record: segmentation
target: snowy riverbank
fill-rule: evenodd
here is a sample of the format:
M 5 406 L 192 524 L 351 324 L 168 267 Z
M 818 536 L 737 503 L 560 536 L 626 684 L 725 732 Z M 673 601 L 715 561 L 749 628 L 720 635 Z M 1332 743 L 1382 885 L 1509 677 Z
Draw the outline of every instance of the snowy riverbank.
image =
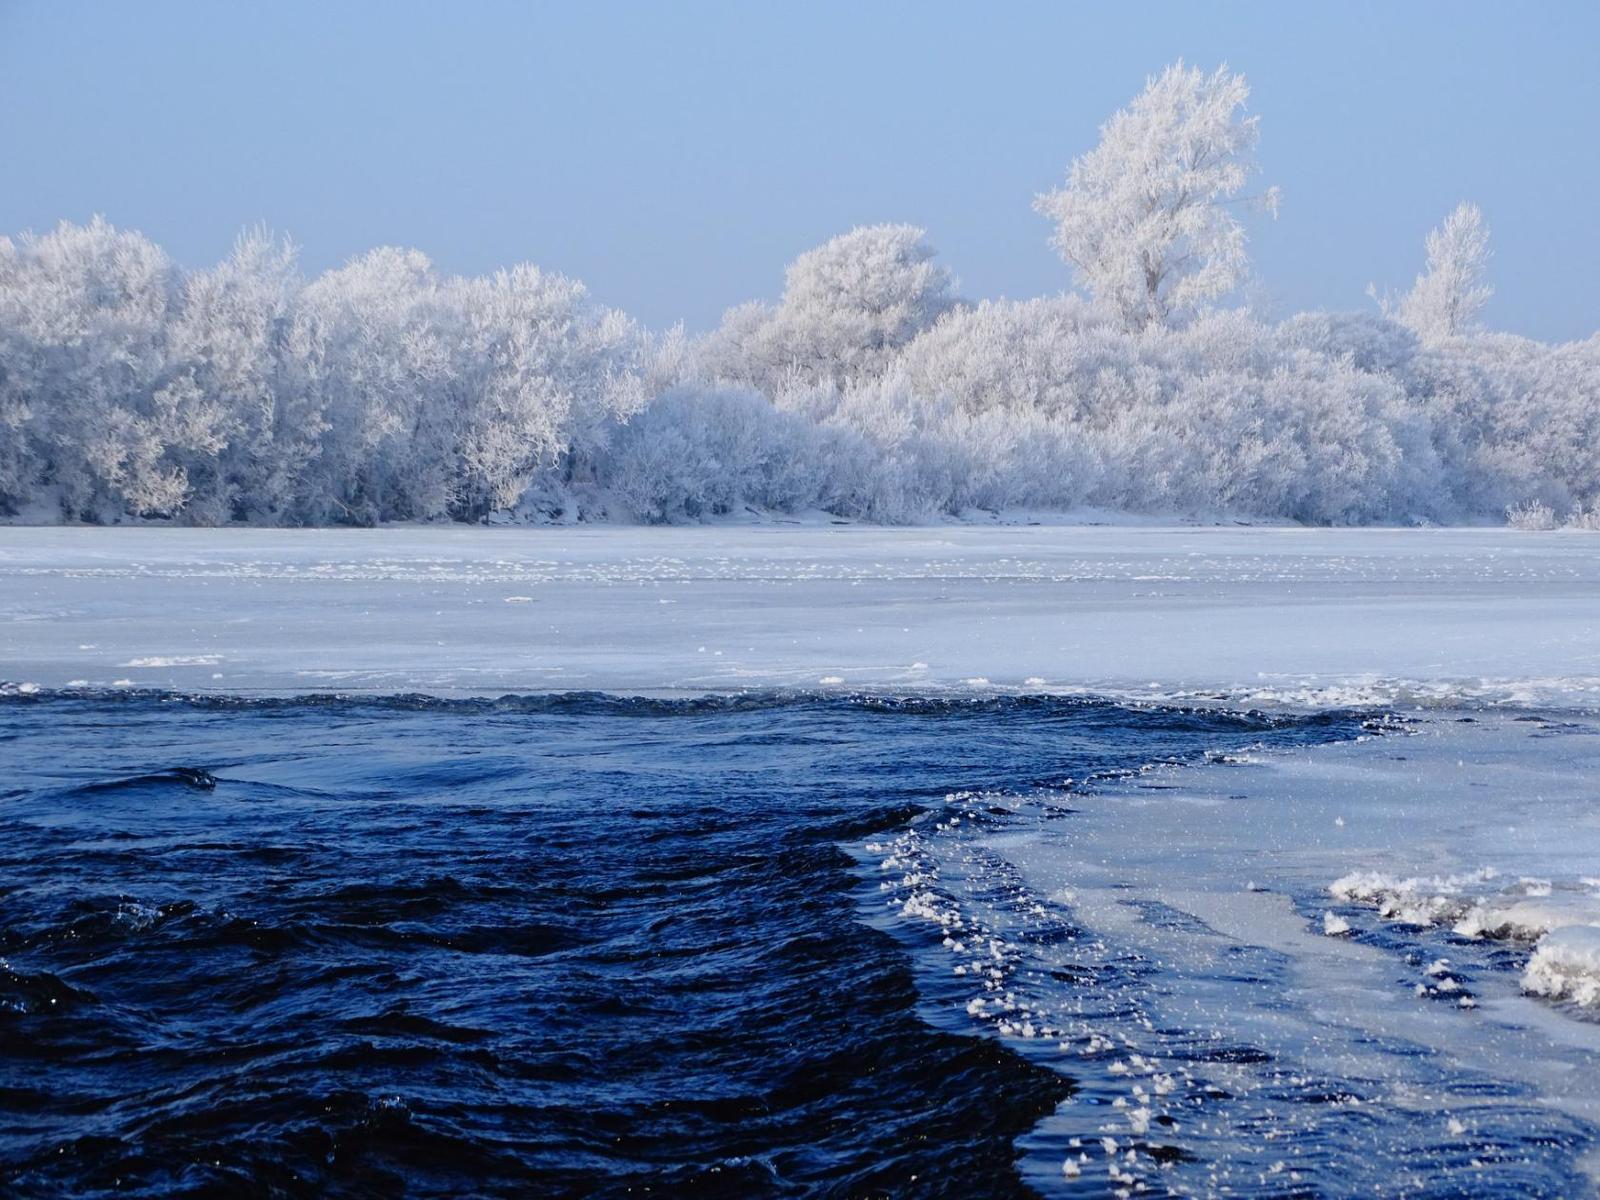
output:
M 340 530 L 8 528 L 0 530 L 0 679 L 49 687 L 77 684 L 191 689 L 690 692 L 760 687 L 913 691 L 1085 690 L 1125 696 L 1205 694 L 1254 703 L 1454 703 L 1461 699 L 1583 706 L 1600 702 L 1600 540 L 1580 532 L 1532 534 L 1500 529 L 1433 530 L 1131 527 L 725 528 L 425 529 Z

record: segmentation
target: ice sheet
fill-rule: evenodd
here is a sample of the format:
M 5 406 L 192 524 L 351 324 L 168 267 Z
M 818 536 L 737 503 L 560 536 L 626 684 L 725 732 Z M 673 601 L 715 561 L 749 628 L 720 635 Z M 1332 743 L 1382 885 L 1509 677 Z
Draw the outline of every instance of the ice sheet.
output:
M 367 689 L 488 692 L 593 689 L 639 692 L 776 687 L 915 691 L 1096 690 L 1121 695 L 1219 694 L 1249 702 L 1454 704 L 1460 700 L 1588 705 L 1600 702 L 1600 538 L 1581 532 L 1260 528 L 1008 527 L 824 528 L 387 528 L 376 530 L 0 528 L 0 678 L 16 682 L 249 690 Z

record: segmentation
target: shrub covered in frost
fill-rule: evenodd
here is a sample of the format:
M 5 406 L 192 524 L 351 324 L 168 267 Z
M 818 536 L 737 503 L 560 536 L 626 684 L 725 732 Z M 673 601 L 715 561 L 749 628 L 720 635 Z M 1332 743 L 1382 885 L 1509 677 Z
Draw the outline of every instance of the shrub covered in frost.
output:
M 1535 500 L 1516 505 L 1509 506 L 1506 512 L 1507 524 L 1516 529 L 1527 531 L 1546 531 L 1554 529 L 1556 525 L 1554 510 L 1542 502 Z

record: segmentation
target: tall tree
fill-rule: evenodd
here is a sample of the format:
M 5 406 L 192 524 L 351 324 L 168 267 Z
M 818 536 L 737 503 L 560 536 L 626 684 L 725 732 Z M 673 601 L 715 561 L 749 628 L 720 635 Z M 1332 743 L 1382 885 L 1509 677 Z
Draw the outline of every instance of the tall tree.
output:
M 1102 126 L 1099 146 L 1072 162 L 1065 187 L 1036 197 L 1034 208 L 1057 223 L 1052 243 L 1090 293 L 1133 331 L 1160 324 L 1240 285 L 1248 270 L 1245 230 L 1235 213 L 1251 203 L 1276 212 L 1277 190 L 1273 188 L 1254 198 L 1240 195 L 1257 168 L 1253 157 L 1258 138 L 1258 117 L 1242 115 L 1250 91 L 1244 77 L 1222 67 L 1209 75 L 1180 61 L 1148 81 L 1143 92 Z
M 1432 341 L 1474 331 L 1479 313 L 1494 291 L 1486 282 L 1487 264 L 1490 257 L 1489 231 L 1479 207 L 1464 201 L 1449 214 L 1442 225 L 1429 233 L 1426 240 L 1426 271 L 1418 276 L 1412 289 L 1397 305 L 1395 317 L 1425 340 Z

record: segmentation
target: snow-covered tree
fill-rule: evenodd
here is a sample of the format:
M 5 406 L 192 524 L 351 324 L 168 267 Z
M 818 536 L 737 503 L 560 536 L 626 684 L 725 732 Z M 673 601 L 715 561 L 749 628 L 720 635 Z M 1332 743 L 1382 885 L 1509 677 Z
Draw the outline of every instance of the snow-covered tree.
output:
M 1056 223 L 1052 243 L 1090 293 L 1133 331 L 1160 324 L 1240 285 L 1248 270 L 1245 229 L 1236 215 L 1242 206 L 1255 203 L 1276 212 L 1276 188 L 1251 198 L 1242 193 L 1257 168 L 1254 160 L 1259 117 L 1242 115 L 1250 92 L 1244 77 L 1222 68 L 1208 74 L 1179 62 L 1148 81 L 1144 92 L 1102 126 L 1099 146 L 1072 162 L 1065 187 L 1036 197 L 1035 209 Z
M 953 312 L 908 345 L 899 363 L 908 383 L 921 394 L 943 397 L 973 414 L 997 410 L 1055 415 L 1084 413 L 1092 397 L 1086 381 L 1093 371 L 1090 361 L 1101 355 L 1110 329 L 1080 296 L 1069 295 L 1021 302 L 989 301 Z
M 1430 240 L 1430 269 L 1407 302 L 1423 336 L 1384 315 L 1309 312 L 1272 325 L 1241 309 L 1209 309 L 1170 323 L 1136 323 L 1078 296 L 959 305 L 919 230 L 899 225 L 858 230 L 796 260 L 781 303 L 735 310 L 709 338 L 650 337 L 623 314 L 595 305 L 578 282 L 526 265 L 485 278 L 442 277 L 418 251 L 380 248 L 305 284 L 287 243 L 248 233 L 217 267 L 183 272 L 145 238 L 98 221 L 0 242 L 0 514 L 103 522 L 127 519 L 306 524 L 481 518 L 508 508 L 563 521 L 599 516 L 687 522 L 748 508 L 826 511 L 893 523 L 979 508 L 1066 508 L 1275 517 L 1328 523 L 1495 518 L 1530 507 L 1600 526 L 1600 337 L 1564 346 L 1475 330 L 1470 317 L 1483 296 L 1481 219 L 1464 209 Z
M 288 361 L 290 325 L 302 283 L 295 269 L 295 248 L 259 229 L 241 235 L 229 256 L 215 267 L 187 274 L 167 341 L 168 372 L 154 402 L 167 456 L 182 469 L 189 489 L 182 509 L 185 520 L 217 524 L 238 517 L 272 524 L 295 511 L 297 483 L 313 471 L 323 431 L 319 398 L 293 380 Z
M 1478 206 L 1463 201 L 1447 217 L 1441 226 L 1426 235 L 1426 271 L 1418 276 L 1410 292 L 1395 306 L 1395 317 L 1425 340 L 1433 341 L 1477 330 L 1477 316 L 1494 292 L 1486 281 L 1489 256 L 1489 229 Z
M 1411 330 L 1391 319 L 1360 312 L 1314 312 L 1298 314 L 1279 324 L 1277 333 L 1284 346 L 1335 359 L 1344 359 L 1357 369 L 1373 373 L 1396 373 L 1404 371 L 1417 355 L 1419 346 L 1417 337 Z
M 750 304 L 730 311 L 721 330 L 710 338 L 702 353 L 702 369 L 710 378 L 756 386 L 771 396 L 793 386 L 809 386 L 826 380 L 841 384 L 882 375 L 897 351 L 956 304 L 950 272 L 934 261 L 936 251 L 926 243 L 924 230 L 908 225 L 876 225 L 857 228 L 801 255 L 787 268 L 784 297 L 775 308 Z
M 0 369 L 0 426 L 19 430 L 13 447 L 0 451 L 0 474 L 17 475 L 14 456 L 19 448 L 32 460 L 21 472 L 30 487 L 57 500 L 66 515 L 92 517 L 123 510 L 167 514 L 183 503 L 187 488 L 182 470 L 166 460 L 155 398 L 167 360 L 166 333 L 175 294 L 175 272 L 165 254 L 141 234 L 120 231 L 98 217 L 81 226 L 63 223 L 47 235 L 25 237 L 3 253 L 0 323 L 4 328 L 5 363 Z
M 543 470 L 559 471 L 568 479 L 598 452 L 612 428 L 638 411 L 646 401 L 641 378 L 647 343 L 635 324 L 622 313 L 593 305 L 581 283 L 525 265 L 486 279 L 454 281 L 449 298 L 460 314 L 463 337 L 451 375 L 455 452 L 458 457 L 452 514 L 475 519 L 513 506 Z
M 322 486 L 311 507 L 328 511 L 313 520 L 477 519 L 514 505 L 542 471 L 568 471 L 643 403 L 645 339 L 625 315 L 593 305 L 581 283 L 527 265 L 479 279 L 440 278 L 420 252 L 379 249 L 315 281 L 303 294 L 302 373 L 315 381 L 326 426 L 315 473 Z
M 25 302 L 27 264 L 24 250 L 8 238 L 0 237 L 0 513 L 14 514 L 36 498 L 39 488 L 40 455 L 33 439 L 34 408 L 41 398 L 36 381 L 25 361 L 31 350 L 22 306 Z
M 798 413 L 778 410 L 764 395 L 746 389 L 681 387 L 662 393 L 647 409 L 620 428 L 599 466 L 602 478 L 636 516 L 651 522 L 690 521 L 735 511 L 742 506 L 790 512 L 812 509 L 853 510 L 852 501 L 873 474 L 874 453 L 864 440 L 849 430 L 817 424 Z
M 799 257 L 787 270 L 783 307 L 810 342 L 810 353 L 817 364 L 843 358 L 846 370 L 857 360 L 879 358 L 899 348 L 936 321 L 953 304 L 951 272 L 933 261 L 936 254 L 921 228 L 904 224 L 859 227 Z
M 302 292 L 295 339 L 300 376 L 317 389 L 320 420 L 326 425 L 315 462 L 308 465 L 301 520 L 318 524 L 332 521 L 370 524 L 383 519 L 415 519 L 444 516 L 448 511 L 455 468 L 451 414 L 441 397 L 452 373 L 451 346 L 460 337 L 455 314 L 441 298 L 441 283 L 427 258 L 418 251 L 380 247 L 318 278 Z

